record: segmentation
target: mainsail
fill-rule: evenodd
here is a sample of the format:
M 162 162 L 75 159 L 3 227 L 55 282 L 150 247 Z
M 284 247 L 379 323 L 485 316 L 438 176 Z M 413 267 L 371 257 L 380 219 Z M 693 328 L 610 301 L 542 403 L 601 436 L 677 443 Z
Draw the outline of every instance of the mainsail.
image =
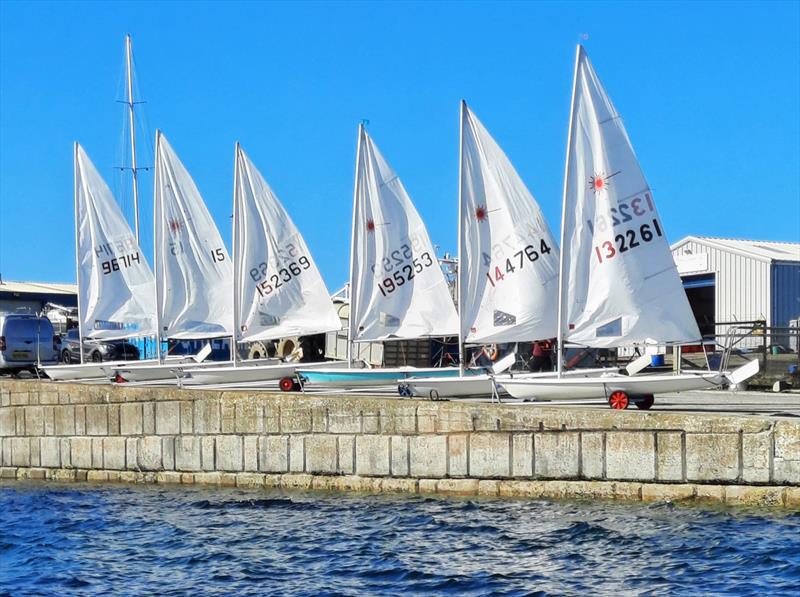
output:
M 354 204 L 351 267 L 351 341 L 363 341 L 457 335 L 458 321 L 453 301 L 426 229 L 396 173 L 392 170 L 364 129 L 360 126 Z
M 652 193 L 642 172 L 620 117 L 603 88 L 583 48 L 578 45 L 564 195 L 562 239 L 562 331 L 565 341 L 596 347 L 653 342 L 682 342 L 699 340 L 701 336 L 676 269 Z
M 321 333 L 341 329 L 341 323 L 322 278 L 301 235 L 278 198 L 241 148 L 236 144 L 234 206 L 234 245 L 236 288 L 237 325 L 236 336 L 239 342 L 261 340 Z
M 153 274 L 110 190 L 80 145 L 75 143 L 75 203 L 79 309 L 82 336 L 90 338 L 118 339 L 156 335 L 156 318 Z
M 461 119 L 462 136 L 460 212 L 462 237 L 460 264 L 461 307 L 460 314 L 463 338 L 468 342 L 480 343 L 521 341 L 555 337 L 557 330 L 559 251 L 539 206 L 518 175 L 508 158 L 466 104 L 462 102 Z
M 163 135 L 156 131 L 155 201 L 155 258 L 158 293 L 159 322 L 164 337 L 178 339 L 206 338 L 233 335 L 232 274 L 231 261 L 216 227 L 193 180 Z

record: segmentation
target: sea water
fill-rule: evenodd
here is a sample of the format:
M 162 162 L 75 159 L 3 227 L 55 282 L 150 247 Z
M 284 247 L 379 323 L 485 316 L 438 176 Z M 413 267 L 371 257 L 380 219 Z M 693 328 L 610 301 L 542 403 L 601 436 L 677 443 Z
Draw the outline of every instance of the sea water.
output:
M 628 503 L 454 498 L 177 487 L 10 482 L 0 485 L 0 594 L 21 595 L 107 594 L 112 595 L 507 595 L 564 594 L 587 595 L 800 594 L 800 512 Z

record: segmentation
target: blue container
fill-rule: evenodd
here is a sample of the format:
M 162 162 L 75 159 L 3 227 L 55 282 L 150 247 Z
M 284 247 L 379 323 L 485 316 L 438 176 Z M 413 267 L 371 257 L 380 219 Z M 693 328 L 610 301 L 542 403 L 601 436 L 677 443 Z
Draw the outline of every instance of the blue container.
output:
M 654 355 L 651 355 L 651 364 L 653 367 L 664 366 L 665 364 L 664 355 L 662 354 L 658 354 Z

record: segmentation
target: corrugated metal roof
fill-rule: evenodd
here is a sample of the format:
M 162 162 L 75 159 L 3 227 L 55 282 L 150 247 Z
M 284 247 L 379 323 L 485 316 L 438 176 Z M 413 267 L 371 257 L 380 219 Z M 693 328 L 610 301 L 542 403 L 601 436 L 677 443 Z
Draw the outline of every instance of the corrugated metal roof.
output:
M 42 282 L 27 282 L 3 281 L 0 285 L 0 293 L 7 292 L 25 294 L 52 294 L 77 295 L 77 284 L 54 283 Z
M 748 256 L 763 261 L 781 261 L 800 262 L 800 243 L 750 240 L 694 236 L 689 236 L 671 245 L 672 251 L 689 242 L 694 242 L 715 248 Z

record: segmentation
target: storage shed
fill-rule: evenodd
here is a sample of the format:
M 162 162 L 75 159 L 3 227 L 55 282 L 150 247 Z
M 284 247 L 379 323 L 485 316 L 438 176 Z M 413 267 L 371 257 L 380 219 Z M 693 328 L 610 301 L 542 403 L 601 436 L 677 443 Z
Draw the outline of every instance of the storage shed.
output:
M 77 284 L 50 283 L 46 282 L 21 282 L 0 280 L 0 312 L 21 313 L 40 313 L 47 303 L 54 303 L 68 307 L 77 307 Z
M 717 322 L 752 321 L 764 321 L 767 327 L 796 327 L 800 314 L 800 243 L 776 242 L 689 236 L 672 245 L 673 256 L 702 333 L 708 335 L 725 333 L 728 326 L 716 326 Z

